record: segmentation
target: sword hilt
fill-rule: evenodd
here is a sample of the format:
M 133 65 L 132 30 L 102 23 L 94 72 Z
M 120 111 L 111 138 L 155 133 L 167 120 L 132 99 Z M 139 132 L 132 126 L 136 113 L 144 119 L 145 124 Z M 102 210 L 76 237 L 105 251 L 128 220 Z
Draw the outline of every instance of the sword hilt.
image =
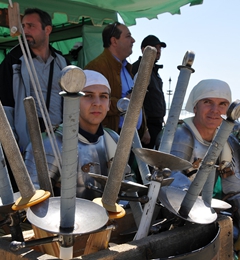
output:
M 240 117 L 240 100 L 237 99 L 237 100 L 231 103 L 227 111 L 227 120 L 234 121 Z
M 182 64 L 184 66 L 191 67 L 193 63 L 195 57 L 195 53 L 192 51 L 187 51 L 183 59 Z

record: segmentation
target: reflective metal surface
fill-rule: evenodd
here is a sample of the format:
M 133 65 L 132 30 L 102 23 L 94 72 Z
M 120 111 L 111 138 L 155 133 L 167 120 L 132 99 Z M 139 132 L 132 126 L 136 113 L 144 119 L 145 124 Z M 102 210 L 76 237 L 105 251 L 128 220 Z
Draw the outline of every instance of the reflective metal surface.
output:
M 144 148 L 137 148 L 132 150 L 135 154 L 137 156 L 143 161 L 149 165 L 153 167 L 155 166 L 159 169 L 168 168 L 171 170 L 185 170 L 193 166 L 193 165 L 189 162 L 173 155 L 150 149 Z
M 13 194 L 14 200 L 12 203 L 3 205 L 1 198 L 0 199 L 0 213 L 10 213 L 16 211 L 12 209 L 12 207 L 16 200 L 20 198 L 21 196 L 20 192 L 17 192 Z
M 124 97 L 124 98 L 119 99 L 117 103 L 117 107 L 120 112 L 125 113 L 127 112 L 125 111 L 127 111 L 130 100 L 128 98 Z
M 104 226 L 107 222 L 109 218 L 106 209 L 91 201 L 83 199 L 76 198 L 76 202 L 75 221 L 74 229 L 71 231 L 60 230 L 60 197 L 52 197 L 43 202 L 32 207 L 27 210 L 27 217 L 30 222 L 34 225 L 46 231 L 56 234 L 69 235 L 67 234 L 74 235 L 74 234 L 79 235 L 89 233 L 96 231 Z
M 122 180 L 121 184 L 120 191 L 127 192 L 134 192 L 143 191 L 147 191 L 148 187 L 132 181 L 126 180 Z M 106 183 L 108 178 L 109 177 L 105 176 L 93 173 L 87 173 L 104 187 Z
M 181 204 L 186 194 L 186 191 L 184 191 L 175 187 L 167 186 L 169 187 L 162 187 L 160 190 L 159 195 L 158 197 L 160 201 L 169 211 L 173 213 L 179 217 L 184 219 L 188 221 L 200 224 L 206 224 L 211 223 L 215 221 L 217 217 L 217 213 L 213 210 L 214 209 L 202 200 L 203 199 L 197 198 L 197 199 L 190 212 L 189 213 L 187 218 L 182 217 L 178 212 L 181 206 Z
M 211 206 L 214 210 L 218 212 L 224 210 L 230 209 L 232 206 L 228 203 L 224 201 L 218 199 L 212 198 L 211 205 Z
M 192 51 L 187 51 L 183 59 L 182 64 L 184 66 L 186 66 L 191 67 L 193 63 L 195 57 L 195 53 Z
M 240 100 L 237 99 L 237 100 L 231 103 L 228 109 L 227 114 L 227 118 L 230 120 L 235 120 L 239 118 L 240 116 Z
M 60 77 L 59 83 L 62 89 L 67 92 L 70 93 L 76 93 L 80 92 L 83 88 L 85 84 L 86 80 L 86 77 L 82 69 L 76 66 L 72 65 L 67 65 L 61 72 L 61 79 Z
M 171 177 L 163 179 L 161 183 L 161 187 L 165 186 L 169 186 L 174 180 L 174 178 Z

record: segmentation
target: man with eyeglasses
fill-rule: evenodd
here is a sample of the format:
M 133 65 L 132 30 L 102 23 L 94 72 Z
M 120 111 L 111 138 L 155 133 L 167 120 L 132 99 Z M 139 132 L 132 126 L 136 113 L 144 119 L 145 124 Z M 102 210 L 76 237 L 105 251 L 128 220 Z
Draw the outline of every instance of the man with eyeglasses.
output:
M 143 147 L 153 149 L 155 144 L 156 139 L 158 134 L 162 129 L 164 118 L 166 111 L 166 105 L 163 90 L 163 83 L 161 77 L 157 71 L 164 66 L 155 63 L 160 59 L 161 55 L 161 49 L 167 46 L 165 42 L 161 42 L 155 35 L 149 35 L 142 40 L 141 46 L 142 54 L 147 46 L 151 46 L 156 48 L 157 52 L 154 66 L 153 67 L 150 81 L 144 101 L 144 109 L 145 113 L 150 136 L 150 143 L 146 144 L 142 142 Z M 138 60 L 132 65 L 132 72 L 134 75 L 137 74 L 142 57 L 140 56 Z
M 117 108 L 117 104 L 118 100 L 124 97 L 131 98 L 131 91 L 134 85 L 133 76 L 131 72 L 131 64 L 128 63 L 126 59 L 132 52 L 132 48 L 135 41 L 131 34 L 129 30 L 125 25 L 115 21 L 115 23 L 107 25 L 104 29 L 102 33 L 102 37 L 104 50 L 101 54 L 84 67 L 85 69 L 94 70 L 99 72 L 105 76 L 108 80 L 112 90 L 111 95 L 111 104 L 110 109 L 106 117 L 103 122 L 103 125 L 119 133 L 122 127 L 123 121 L 123 117 L 120 112 Z M 146 124 L 141 113 L 138 120 L 137 129 L 138 129 L 140 138 L 146 140 L 147 143 L 150 139 L 149 135 L 147 131 Z M 148 138 L 145 137 L 146 134 Z

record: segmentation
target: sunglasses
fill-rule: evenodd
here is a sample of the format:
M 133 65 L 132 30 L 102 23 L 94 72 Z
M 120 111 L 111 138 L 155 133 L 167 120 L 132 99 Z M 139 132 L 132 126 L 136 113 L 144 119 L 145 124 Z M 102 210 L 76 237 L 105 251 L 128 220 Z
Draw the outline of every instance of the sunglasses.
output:
M 113 26 L 111 31 L 110 36 L 109 38 L 113 37 L 115 31 L 117 26 L 117 22 L 115 22 Z

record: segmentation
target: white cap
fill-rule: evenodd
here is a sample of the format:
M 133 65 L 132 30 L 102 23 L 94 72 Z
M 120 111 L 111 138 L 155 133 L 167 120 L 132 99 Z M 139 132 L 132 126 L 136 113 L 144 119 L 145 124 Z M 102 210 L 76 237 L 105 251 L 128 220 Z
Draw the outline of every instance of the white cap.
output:
M 106 86 L 109 90 L 111 93 L 111 89 L 108 81 L 101 73 L 91 70 L 83 70 L 85 74 L 86 78 L 86 82 L 85 85 L 83 89 L 86 87 L 93 85 L 102 85 Z
M 205 98 L 224 98 L 229 101 L 230 104 L 231 102 L 231 91 L 229 85 L 225 82 L 220 80 L 214 79 L 207 79 L 199 82 L 192 90 L 187 101 L 185 109 L 186 111 L 194 113 L 194 108 L 198 101 Z

